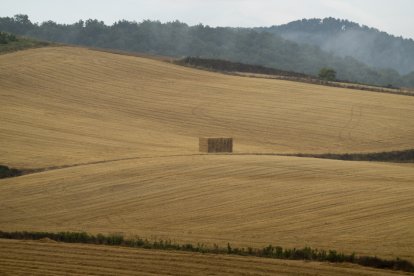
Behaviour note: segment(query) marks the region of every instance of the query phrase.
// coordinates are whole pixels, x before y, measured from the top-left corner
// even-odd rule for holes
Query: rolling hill
[[[406,39],[388,34],[377,29],[366,26],[362,26],[354,22],[332,18],[325,18],[323,19],[304,19],[291,22],[287,24],[265,28],[260,28],[260,30],[270,32],[281,36],[286,39],[302,44],[307,44],[320,47],[324,51],[331,52],[338,56],[344,57],[349,56],[354,58],[374,68],[390,68],[402,74],[407,74],[414,71],[414,41],[411,39]]]
[[[49,47],[18,52],[0,56],[0,85],[2,107],[0,114],[2,120],[0,138],[3,145],[0,156],[0,164],[23,168],[35,168],[143,156],[197,153],[198,136],[230,136],[236,139],[235,151],[243,153],[278,153],[375,152],[414,148],[414,98],[305,84],[278,80],[268,80],[229,76],[181,67],[157,60],[112,54],[71,47]]]
[[[62,24],[51,21],[44,22],[40,24],[31,22],[28,16],[20,14],[13,17],[0,17],[0,30],[23,36],[49,41],[93,47],[154,54],[180,58],[187,56],[220,59],[256,65],[261,65],[281,70],[310,74],[316,76],[324,66],[332,68],[337,72],[337,79],[373,85],[414,88],[414,72],[411,72],[414,42],[394,37],[374,29],[360,28],[358,24],[332,19],[301,21],[278,27],[246,28],[212,27],[200,24],[193,26],[177,21],[165,23],[147,20],[140,22],[121,20],[110,25],[95,19],[81,20],[72,24]],[[342,29],[341,26],[346,26],[346,30]]]
[[[154,157],[81,166],[55,170],[2,180],[0,188],[1,204],[0,229],[8,231],[20,230],[41,231],[86,231],[92,233],[107,233],[120,232],[127,236],[133,235],[171,239],[181,242],[216,244],[224,246],[229,242],[235,246],[249,246],[260,247],[272,244],[293,248],[307,246],[361,254],[414,259],[414,238],[412,213],[414,189],[412,183],[414,171],[412,166],[363,162],[350,162],[289,157],[216,155],[198,155],[194,156]]]
[[[231,76],[182,67],[160,60],[108,53],[73,47],[47,47],[0,55],[0,119],[0,164],[27,169],[42,168],[46,171],[0,180],[0,230],[75,231],[111,233],[115,232],[152,238],[168,238],[182,242],[232,244],[239,246],[262,246],[270,244],[292,247],[309,246],[388,258],[399,256],[414,261],[414,205],[413,166],[409,164],[340,161],[267,155],[261,153],[318,153],[375,152],[414,148],[414,97],[378,93],[284,81]],[[230,136],[235,138],[235,153],[230,155],[207,155],[198,153],[198,138],[202,136]]]
[[[361,275],[369,276],[392,275],[406,275],[402,273],[364,268],[353,265],[337,265],[298,261],[287,261],[263,259],[252,257],[222,256],[218,257],[213,255],[207,254],[180,252],[169,252],[153,250],[143,250],[85,245],[62,244],[58,243],[17,241],[0,240],[0,273],[27,275],[83,275],[87,274],[100,275],[217,275],[312,275],[356,276]],[[49,261],[53,259],[53,264]]]

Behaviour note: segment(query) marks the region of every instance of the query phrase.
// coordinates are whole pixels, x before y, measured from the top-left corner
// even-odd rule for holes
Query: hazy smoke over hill
[[[414,71],[414,41],[410,39],[404,39],[401,37],[395,37],[379,30],[362,26],[352,22],[330,18],[322,20],[318,19],[305,20],[297,21],[284,25],[260,29],[276,34],[280,35],[286,39],[300,43],[304,43],[318,46],[323,50],[334,54],[341,57],[349,56],[357,59],[365,63],[370,66],[378,68],[390,68],[395,70],[402,74],[406,74],[410,72]]]

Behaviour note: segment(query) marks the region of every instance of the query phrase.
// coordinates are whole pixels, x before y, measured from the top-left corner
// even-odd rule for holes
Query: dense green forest
[[[106,25],[101,21],[91,19],[70,24],[60,24],[50,21],[39,24],[31,22],[27,15],[15,15],[17,16],[0,18],[0,30],[23,36],[56,42],[147,53],[177,57],[193,56],[198,57],[220,59],[251,64],[260,65],[283,70],[314,75],[316,76],[323,67],[333,68],[337,73],[337,79],[385,86],[390,85],[398,87],[405,86],[414,87],[414,72],[402,77],[397,71],[390,69],[374,69],[352,57],[340,57],[322,50],[317,46],[292,42],[270,32],[261,30],[241,28],[212,27],[201,25],[191,26],[177,21],[166,23],[155,21],[131,22],[123,20],[117,22],[110,26]]]

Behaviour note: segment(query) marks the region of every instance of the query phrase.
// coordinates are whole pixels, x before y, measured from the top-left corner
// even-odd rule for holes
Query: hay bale
[[[199,138],[199,151],[202,152],[206,153],[225,152],[232,152],[233,150],[233,139],[231,138]]]

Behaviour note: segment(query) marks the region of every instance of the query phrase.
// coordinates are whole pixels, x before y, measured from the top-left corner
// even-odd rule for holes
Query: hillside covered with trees
[[[52,21],[44,22],[40,24],[31,22],[27,15],[15,15],[17,16],[0,18],[0,30],[18,35],[49,41],[120,50],[139,52],[176,57],[194,56],[195,57],[212,58],[265,66],[278,69],[313,75],[317,75],[322,67],[333,68],[337,73],[336,77],[341,80],[385,86],[391,85],[398,87],[414,87],[414,71],[404,76],[392,69],[375,69],[352,57],[347,56],[343,57],[323,50],[317,45],[304,44],[285,39],[281,35],[273,33],[269,30],[219,27],[214,28],[202,25],[191,26],[177,21],[166,23],[155,21],[131,22],[123,20],[117,22],[110,26],[106,25],[102,21],[94,20],[81,21],[71,24],[59,24]]]
[[[363,26],[353,22],[332,18],[327,18],[323,19],[305,19],[296,21],[283,25],[266,28],[260,28],[257,30],[266,31],[281,36],[286,39],[302,44],[307,44],[320,47],[324,51],[331,52],[338,56],[344,57],[349,56],[361,61],[370,66],[377,68],[390,68],[402,74],[407,74],[414,71],[414,41],[411,39],[405,39],[401,37],[396,37],[374,28]]]

